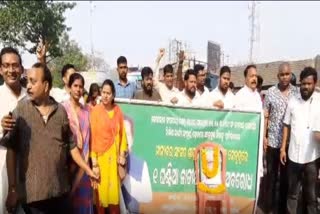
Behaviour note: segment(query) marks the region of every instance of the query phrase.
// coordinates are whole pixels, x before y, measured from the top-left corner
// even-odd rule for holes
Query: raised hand
[[[160,63],[160,61],[164,55],[165,53],[165,49],[164,48],[160,48],[159,51],[159,53],[156,60],[157,63]]]
[[[43,62],[45,57],[46,51],[46,45],[44,45],[42,39],[40,39],[40,40],[37,47],[36,52],[37,57],[38,61]]]
[[[185,54],[183,50],[182,49],[178,55],[179,62],[180,64],[184,62],[183,61],[185,60]]]

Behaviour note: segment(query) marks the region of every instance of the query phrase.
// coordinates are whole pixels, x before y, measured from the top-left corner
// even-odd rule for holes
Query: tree
[[[62,51],[60,45],[60,37],[65,31],[71,30],[64,23],[65,21],[64,12],[69,9],[73,9],[76,3],[54,2],[51,0],[25,1],[10,0],[8,1],[0,1],[0,41],[5,45],[9,45],[23,48],[32,54],[36,54],[38,44],[41,43],[45,48],[45,53],[43,56],[42,62],[46,63],[54,58],[62,55]]]
[[[61,52],[62,50],[62,56],[54,58],[53,60],[48,63],[48,65],[53,73],[54,79],[54,85],[59,87],[63,85],[61,79],[60,72],[62,68],[65,64],[73,64],[76,68],[76,69],[80,71],[84,71],[87,70],[88,66],[89,59],[87,57],[82,51],[77,42],[73,40],[69,40],[69,36],[65,33],[64,33],[60,42]]]

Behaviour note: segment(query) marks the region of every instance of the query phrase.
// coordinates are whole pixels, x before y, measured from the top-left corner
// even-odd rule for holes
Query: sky
[[[90,14],[90,1],[78,2],[74,9],[65,13],[67,26],[72,28],[69,32],[70,38],[76,40],[85,53],[91,53],[91,41],[90,24],[92,24],[92,42],[94,51],[102,56],[111,67],[116,66],[116,59],[121,55],[127,56],[129,66],[153,66],[159,48],[168,48],[169,40],[173,38],[187,42],[193,55],[199,60],[206,61],[207,47],[208,40],[219,43],[224,53],[229,56],[224,62],[231,65],[247,63],[249,59],[249,51],[250,31],[249,16],[250,12],[249,1],[221,2],[198,1],[192,2],[175,1],[149,2],[145,1],[137,2],[132,1],[126,2],[92,1],[93,9],[92,18]],[[255,63],[282,60],[290,60],[312,58],[320,53],[320,29],[317,22],[320,18],[320,2],[262,2],[257,3],[258,17],[258,40],[255,44],[254,55]],[[24,54],[25,67],[31,66],[35,60],[35,56]]]

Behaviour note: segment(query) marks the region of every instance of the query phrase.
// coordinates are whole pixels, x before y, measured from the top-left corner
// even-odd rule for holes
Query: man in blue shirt
[[[136,84],[133,82],[129,82],[127,78],[128,68],[127,64],[127,60],[124,56],[120,56],[117,60],[117,69],[119,77],[119,79],[116,83],[115,85],[116,91],[116,98],[125,98],[132,99],[134,96],[136,89]]]

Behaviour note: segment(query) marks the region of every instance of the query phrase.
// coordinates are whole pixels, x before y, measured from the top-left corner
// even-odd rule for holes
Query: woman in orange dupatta
[[[93,167],[93,171],[100,174],[100,182],[98,185],[98,200],[97,205],[104,208],[104,212],[109,209],[109,213],[120,213],[120,206],[121,182],[118,173],[118,164],[124,166],[126,163],[127,145],[127,141],[123,123],[124,123],[122,111],[114,102],[115,92],[115,88],[113,82],[107,78],[102,85],[101,96],[101,103],[95,106],[92,110],[90,116],[91,131],[92,135],[91,148],[91,156]],[[101,213],[101,208],[99,213]]]

